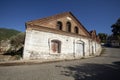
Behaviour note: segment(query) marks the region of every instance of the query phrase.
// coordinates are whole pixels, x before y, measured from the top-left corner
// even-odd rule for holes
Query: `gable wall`
[[[35,24],[41,26],[50,28],[55,29],[56,29],[56,25],[57,21],[61,21],[63,24],[63,31],[66,31],[66,22],[69,21],[71,22],[71,33],[76,33],[74,32],[74,28],[76,25],[79,29],[79,34],[82,35],[87,36],[85,33],[80,27],[83,27],[78,25],[77,25],[75,21],[73,19],[72,21],[72,17],[70,21],[68,18],[68,17],[71,18],[68,16],[65,17],[61,18],[52,20],[47,22],[41,23],[37,22],[33,24]]]

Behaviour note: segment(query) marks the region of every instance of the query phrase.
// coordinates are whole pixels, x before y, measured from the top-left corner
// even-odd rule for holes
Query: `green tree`
[[[19,33],[18,35],[11,37],[10,41],[12,46],[19,47],[17,46],[22,46],[24,43],[25,33]]]
[[[11,47],[10,51],[13,51],[11,52],[12,54],[10,55],[21,55],[22,57],[23,45],[24,45],[25,33],[19,33],[19,34],[10,38],[10,41]]]
[[[119,41],[120,39],[120,18],[119,18],[116,23],[111,26],[113,34],[114,38],[115,36]]]
[[[107,37],[108,37],[107,34],[103,33],[98,33],[98,35],[102,43],[106,43]]]

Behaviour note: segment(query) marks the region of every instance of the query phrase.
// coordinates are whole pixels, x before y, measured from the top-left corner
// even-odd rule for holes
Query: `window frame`
[[[66,30],[67,32],[71,32],[71,22],[67,21],[66,24]]]
[[[50,39],[50,54],[60,54],[61,52],[61,41],[56,39],[52,39],[51,41]],[[58,49],[55,49],[58,51],[54,52],[52,49],[52,43],[54,43],[55,41],[55,45],[57,42],[58,46]]]
[[[63,29],[63,25],[61,21],[57,21],[57,22],[56,26],[58,30],[62,30]]]
[[[79,29],[76,25],[74,28],[74,32],[77,34],[79,34]]]

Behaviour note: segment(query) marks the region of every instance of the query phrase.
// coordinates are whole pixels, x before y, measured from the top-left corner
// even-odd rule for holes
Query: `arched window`
[[[78,34],[79,32],[79,30],[77,26],[74,28],[74,32]]]
[[[62,30],[62,23],[63,22],[59,21],[57,23],[57,28],[58,30]]]
[[[67,32],[71,32],[71,24],[72,23],[68,22],[66,24],[66,30]]]
[[[52,40],[51,43],[51,49],[52,53],[60,53],[61,51],[61,41],[57,40]]]

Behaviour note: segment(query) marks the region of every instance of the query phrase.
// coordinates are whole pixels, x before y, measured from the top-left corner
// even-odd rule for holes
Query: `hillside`
[[[0,41],[3,40],[9,39],[11,37],[18,34],[19,33],[21,32],[13,29],[0,28]]]

